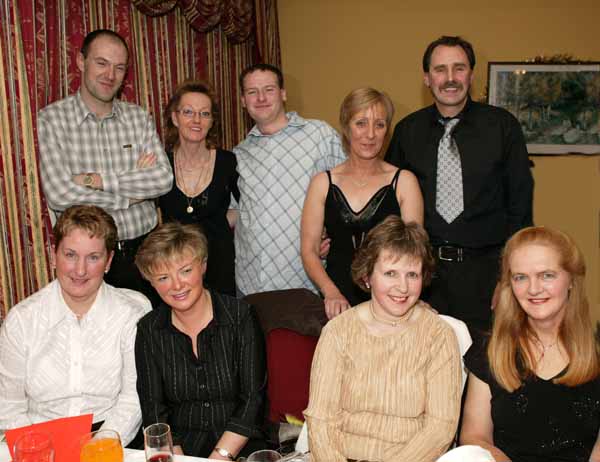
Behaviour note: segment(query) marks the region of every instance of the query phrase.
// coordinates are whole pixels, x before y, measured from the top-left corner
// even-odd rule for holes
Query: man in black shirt
[[[423,57],[424,83],[430,88],[435,103],[409,115],[397,124],[385,160],[414,172],[419,181],[425,203],[425,223],[437,260],[436,274],[428,291],[424,292],[424,299],[440,312],[454,316],[466,322],[472,333],[489,328],[491,317],[491,299],[496,284],[500,251],[505,242],[515,231],[532,224],[532,206],[533,184],[524,137],[518,121],[506,110],[470,100],[469,92],[475,61],[472,45],[459,37],[444,36],[429,45]]]

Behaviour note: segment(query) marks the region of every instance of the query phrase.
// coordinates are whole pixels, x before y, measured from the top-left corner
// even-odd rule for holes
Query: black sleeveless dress
[[[233,231],[229,226],[226,216],[232,194],[239,201],[239,191],[237,185],[236,159],[234,153],[217,148],[213,176],[209,185],[199,194],[190,201],[174,182],[171,191],[158,199],[162,215],[163,222],[176,221],[185,224],[197,224],[206,235],[208,243],[208,251],[207,270],[204,281],[205,287],[224,294],[235,296],[234,255]],[[167,153],[174,172],[174,159],[172,153]],[[194,208],[192,213],[187,212],[188,204]]]
[[[351,281],[351,264],[355,253],[369,231],[388,216],[401,214],[395,191],[400,171],[398,170],[389,184],[382,187],[377,191],[360,211],[356,212],[351,208],[341,189],[332,183],[330,170],[326,172],[329,179],[329,187],[326,199],[324,222],[327,233],[331,240],[330,252],[327,257],[327,273],[340,291],[352,306],[356,305],[369,299],[369,294],[363,291]]]

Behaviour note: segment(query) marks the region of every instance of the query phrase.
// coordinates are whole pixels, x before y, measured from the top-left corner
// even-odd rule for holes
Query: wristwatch
[[[84,175],[83,180],[83,184],[85,187],[89,187],[91,188],[94,183],[94,179],[92,175],[93,174],[88,173]]]
[[[225,457],[229,459],[231,461],[235,461],[235,458],[230,452],[223,448],[219,447],[215,447],[214,450],[216,452],[223,457]]]

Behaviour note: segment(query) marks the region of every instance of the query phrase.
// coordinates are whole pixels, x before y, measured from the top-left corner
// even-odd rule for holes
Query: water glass
[[[149,426],[144,429],[144,441],[146,461],[151,462],[172,462],[173,458],[173,448],[172,437],[169,424],[163,423],[156,423]]]
[[[14,444],[14,462],[54,462],[54,450],[51,439],[49,434],[40,432],[29,432],[19,437]]]
[[[260,450],[254,452],[247,457],[246,462],[277,462],[283,459],[281,455],[277,451],[271,450]]]

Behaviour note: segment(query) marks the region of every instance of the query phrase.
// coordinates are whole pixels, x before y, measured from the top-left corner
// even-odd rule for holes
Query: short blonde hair
[[[376,261],[384,251],[388,251],[394,256],[400,257],[405,255],[414,258],[422,263],[422,278],[424,287],[429,284],[435,264],[427,234],[423,227],[415,222],[404,223],[399,215],[390,215],[380,223],[370,230],[353,259],[351,270],[354,283],[366,292],[370,291],[364,281],[372,275]]]
[[[588,299],[585,290],[585,278],[586,268],[583,255],[571,237],[561,231],[545,227],[528,227],[518,232],[507,242],[502,255],[502,263],[498,302],[494,310],[494,321],[487,353],[491,370],[497,382],[510,393],[520,387],[524,379],[533,376],[536,366],[533,353],[530,349],[529,341],[535,334],[529,324],[527,315],[519,304],[512,290],[510,260],[515,251],[527,245],[542,245],[552,249],[558,253],[560,267],[570,274],[571,280],[571,287],[565,309],[565,315],[559,330],[559,338],[564,346],[569,357],[566,373],[553,380],[554,383],[570,386],[580,385],[596,378],[600,373],[597,345],[592,326]]]
[[[342,143],[344,151],[348,154],[350,153],[350,122],[355,115],[359,112],[380,104],[384,109],[386,113],[386,123],[387,127],[386,136],[386,141],[389,136],[391,124],[394,113],[394,107],[392,102],[387,94],[370,87],[361,87],[350,92],[344,99],[340,108],[339,122],[341,127],[342,135]]]
[[[139,248],[135,258],[135,263],[141,273],[146,279],[150,279],[155,270],[164,266],[169,262],[176,260],[186,254],[203,261],[208,257],[208,250],[207,239],[204,234],[197,225],[189,224],[182,224],[178,222],[170,222],[159,226],[149,234]]]

